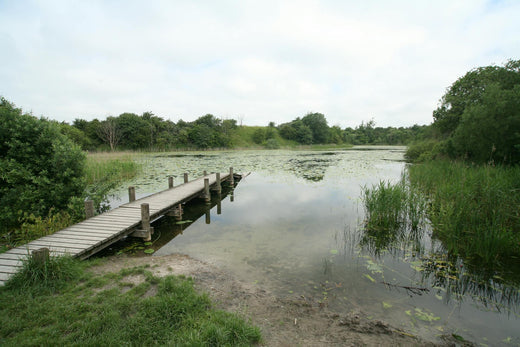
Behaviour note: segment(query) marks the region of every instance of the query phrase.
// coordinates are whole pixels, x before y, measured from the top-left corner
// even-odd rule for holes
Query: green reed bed
[[[428,211],[428,216],[433,226],[434,236],[442,240],[447,250],[468,259],[480,261],[490,264],[507,261],[514,259],[519,260],[520,254],[520,167],[514,167],[474,166],[461,163],[442,161],[435,161],[423,164],[410,166],[409,173],[412,186],[424,192],[430,199],[430,207]]]
[[[93,153],[88,155],[85,173],[87,184],[92,185],[108,179],[112,181],[120,181],[132,178],[140,171],[140,165],[134,161],[135,155],[127,152],[113,152],[107,153],[103,152],[101,153]]]
[[[171,276],[157,278],[145,267],[124,269],[116,273],[99,274],[89,269],[93,263],[75,260],[71,258],[51,258],[48,265],[40,265],[32,259],[25,263],[24,270],[0,289],[0,344],[4,346],[39,345],[145,346],[150,345],[206,346],[235,345],[249,346],[261,341],[260,330],[238,315],[215,309],[207,295],[197,293],[190,278]],[[135,278],[141,278],[140,282],[135,282]]]
[[[394,184],[382,180],[380,183],[371,187],[363,187],[362,192],[362,199],[364,203],[365,213],[363,244],[368,246],[378,253],[400,243],[405,243],[417,241],[421,236],[419,232],[421,227],[425,225],[425,219],[426,201],[420,193],[410,187],[407,177],[404,174],[400,181]]]

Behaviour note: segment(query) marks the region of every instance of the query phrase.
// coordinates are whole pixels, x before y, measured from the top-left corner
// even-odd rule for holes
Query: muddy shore
[[[242,281],[232,274],[214,265],[180,254],[166,256],[132,257],[123,255],[110,257],[101,265],[94,267],[95,272],[116,272],[123,268],[148,265],[151,272],[158,276],[175,275],[183,275],[192,277],[198,291],[208,293],[218,308],[238,313],[261,328],[263,337],[262,346],[451,346],[472,345],[456,341],[452,336],[443,336],[441,341],[432,342],[423,340],[405,331],[393,327],[390,323],[367,318],[363,312],[347,312],[340,314],[331,311],[326,307],[308,299],[296,296],[287,298],[277,297],[267,288]]]

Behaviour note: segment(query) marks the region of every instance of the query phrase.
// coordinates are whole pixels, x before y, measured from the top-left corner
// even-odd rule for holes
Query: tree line
[[[108,117],[103,120],[96,119],[89,121],[77,118],[70,124],[64,122],[59,124],[62,132],[84,150],[154,150],[232,148],[239,142],[248,146],[264,146],[268,148],[277,148],[281,145],[342,144],[376,144],[403,145],[424,137],[428,130],[427,126],[415,125],[411,127],[376,127],[374,120],[363,122],[358,127],[342,129],[338,126],[330,126],[322,113],[309,113],[290,122],[277,125],[273,122],[264,127],[238,126],[236,119],[222,119],[208,113],[191,122],[180,120],[176,123],[157,116],[150,112],[145,112],[140,115],[133,113],[123,113],[116,117]]]

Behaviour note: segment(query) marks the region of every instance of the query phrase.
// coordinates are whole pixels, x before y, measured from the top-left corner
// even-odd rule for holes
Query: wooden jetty
[[[233,187],[234,181],[233,167],[228,173],[216,173],[208,174],[204,171],[204,176],[188,182],[188,175],[184,173],[184,184],[173,186],[173,178],[169,177],[169,189],[140,199],[135,201],[135,191],[134,187],[129,187],[129,198],[130,202],[100,215],[94,216],[92,202],[86,204],[87,219],[77,224],[68,227],[51,235],[46,236],[0,254],[0,285],[4,284],[7,279],[19,270],[24,260],[31,254],[43,254],[45,258],[48,254],[56,256],[67,254],[81,259],[85,259],[123,238],[127,236],[135,236],[150,240],[153,232],[150,222],[164,215],[173,215],[180,219],[182,215],[182,204],[196,197],[201,197],[210,202],[210,189],[221,191],[221,182],[228,181]]]

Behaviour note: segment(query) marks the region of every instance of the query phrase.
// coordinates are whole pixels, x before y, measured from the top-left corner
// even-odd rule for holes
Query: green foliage
[[[329,128],[327,122],[324,115],[320,113],[309,113],[302,118],[303,125],[304,124],[311,129],[312,135],[312,143],[327,143],[329,140]]]
[[[207,295],[200,295],[193,289],[193,280],[171,276],[157,278],[143,268],[123,269],[117,274],[95,275],[90,272],[72,276],[59,276],[48,282],[67,280],[64,285],[54,286],[52,291],[28,290],[29,286],[21,290],[12,282],[5,288],[0,288],[0,334],[3,346],[28,345],[141,345],[219,346],[250,345],[260,342],[260,330],[235,314],[215,310]],[[133,284],[127,280],[128,276],[143,278],[143,283]],[[61,264],[59,269],[69,268],[69,264]]]
[[[516,167],[469,166],[462,163],[456,163],[445,161],[435,161],[419,165],[409,166],[410,181],[412,185],[427,195],[430,200],[430,207],[428,211],[428,216],[432,224],[435,236],[441,240],[448,251],[475,262],[480,262],[491,269],[494,265],[509,261],[514,257],[520,257],[520,181],[520,168]]]
[[[441,100],[441,104],[433,113],[434,121],[433,126],[441,136],[441,141],[445,142],[442,148],[448,156],[480,163],[493,162],[511,164],[520,163],[520,76],[519,61],[509,61],[504,67],[494,66],[479,67],[468,72],[452,84]]]
[[[273,138],[266,140],[265,147],[267,149],[278,149],[280,146],[277,140]]]
[[[124,153],[119,154],[108,155],[102,153],[89,155],[88,158],[85,172],[85,176],[88,184],[84,194],[87,199],[93,200],[96,211],[101,214],[109,209],[108,199],[108,195],[111,190],[115,188],[123,181],[133,177],[141,170],[140,166],[133,160],[132,156]]]
[[[361,245],[367,247],[377,254],[390,248],[401,249],[404,248],[398,246],[418,237],[418,231],[422,229],[426,223],[426,201],[423,195],[411,188],[406,177],[404,175],[399,183],[395,184],[382,181],[377,185],[372,186],[371,188],[363,187],[362,194],[362,198],[365,209],[364,231]]]
[[[78,146],[74,145],[66,136],[62,135],[58,125],[43,119],[38,119],[17,109],[5,99],[1,97],[0,108],[0,230],[2,234],[18,226],[24,221],[24,214],[28,213],[38,217],[46,217],[51,209],[60,210],[65,210],[75,196],[81,196],[85,186],[84,177],[85,155]]]

